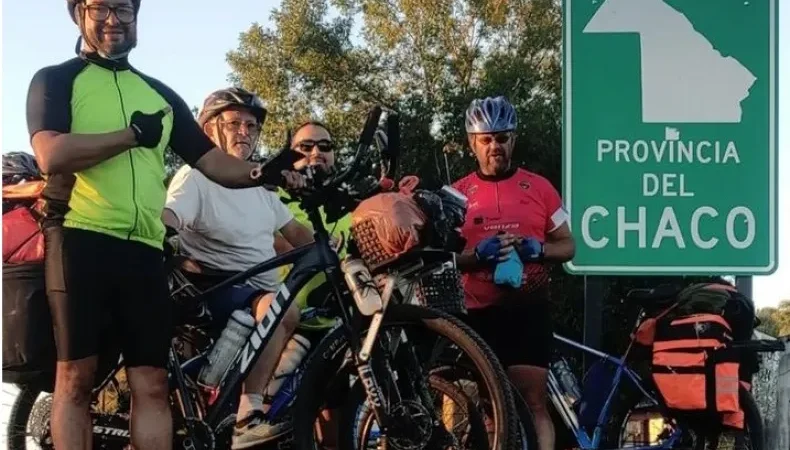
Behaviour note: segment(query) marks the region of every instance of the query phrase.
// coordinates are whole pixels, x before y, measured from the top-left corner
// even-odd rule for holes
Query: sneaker
[[[291,423],[288,421],[273,423],[266,421],[261,411],[254,411],[252,414],[241,421],[236,423],[232,439],[232,450],[244,449],[266,443],[287,434],[291,429]]]

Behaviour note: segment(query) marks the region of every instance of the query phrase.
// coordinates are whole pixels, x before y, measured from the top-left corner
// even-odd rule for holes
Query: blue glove
[[[516,289],[522,287],[523,271],[523,264],[520,258],[515,251],[511,251],[508,256],[508,259],[497,264],[494,274],[494,281],[496,285],[509,286]]]
[[[517,250],[520,257],[523,262],[538,262],[544,260],[544,244],[534,238],[524,238],[521,243],[517,246]]]
[[[496,235],[479,242],[475,248],[475,255],[479,262],[492,262],[496,261],[501,245],[499,238]]]

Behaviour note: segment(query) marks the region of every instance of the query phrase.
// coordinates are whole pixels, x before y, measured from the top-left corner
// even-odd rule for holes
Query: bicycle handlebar
[[[322,188],[335,188],[347,180],[351,174],[355,172],[359,165],[361,160],[360,155],[366,153],[373,141],[374,135],[378,126],[382,111],[381,107],[375,106],[370,111],[364,125],[363,130],[359,137],[357,149],[352,159],[352,163],[347,169],[336,176],[324,181]]]

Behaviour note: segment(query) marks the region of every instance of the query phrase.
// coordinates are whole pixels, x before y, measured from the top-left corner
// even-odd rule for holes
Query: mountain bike
[[[470,360],[459,353],[458,349],[446,342],[432,342],[422,341],[421,345],[427,348],[422,351],[431,355],[422,362],[430,374],[429,379],[437,408],[441,410],[442,420],[455,437],[457,445],[453,449],[485,449],[496,438],[491,430],[485,427],[486,420],[490,420],[492,412],[490,402],[479,393],[485,390],[476,376]],[[426,276],[442,278],[446,286],[434,294],[437,298],[427,300],[433,307],[457,316],[464,314],[465,310],[457,305],[458,300],[463,304],[464,296],[460,286],[453,287],[452,276],[441,276],[456,267],[452,261],[446,261],[442,255],[424,251],[417,257],[404,257],[399,267],[391,271],[400,274],[393,295],[393,301],[404,304],[423,305],[426,301],[421,294],[417,281]],[[342,435],[339,448],[355,450],[380,448],[381,429],[376,418],[374,408],[367,400],[363,387],[355,385],[343,407],[341,429],[352,431]],[[516,448],[522,449],[537,448],[534,426],[531,421],[518,421],[517,426],[518,443]],[[522,418],[532,417],[527,405],[517,394],[514,387],[507,377],[502,380],[514,394],[515,417]],[[490,354],[489,358],[496,359],[496,355]],[[414,274],[419,268],[423,272]]]
[[[425,433],[417,437],[423,448],[449,448],[453,437],[443,428],[431,401],[431,389],[414,344],[428,336],[439,336],[450,342],[472,361],[494,411],[493,426],[498,437],[491,449],[513,449],[516,441],[512,391],[500,381],[506,378],[503,370],[483,341],[450,314],[412,305],[388,304],[389,294],[382,293],[382,307],[371,316],[362,315],[342,277],[338,254],[333,249],[318,209],[322,205],[334,207],[331,213],[343,215],[362,198],[379,192],[376,188],[353,193],[350,183],[371,143],[382,112],[377,106],[370,113],[351,164],[345,171],[325,179],[316,176],[312,181],[312,188],[299,194],[301,205],[307,213],[315,233],[315,242],[292,250],[225,279],[205,291],[178,299],[180,323],[167,357],[174,422],[174,448],[197,449],[229,448],[242,384],[264,349],[300,289],[317,273],[324,272],[330,287],[330,295],[342,320],[311,353],[305,364],[305,370],[293,409],[295,446],[300,449],[314,448],[312,405],[329,394],[321,389],[330,380],[350,385],[354,379],[322,375],[338,361],[364,385],[368,401],[377,407],[376,414],[382,429],[384,446],[390,438],[391,449],[410,439],[407,422],[417,410],[423,417],[417,428]],[[241,347],[216,388],[207,389],[198,385],[193,375],[212,348],[213,340],[201,331],[208,318],[203,298],[216,291],[254,276],[287,265],[293,265],[283,284],[276,292],[268,313],[256,326],[246,343]],[[112,368],[102,372],[93,397],[94,436],[97,448],[121,448],[128,443],[128,404],[116,404],[113,412],[104,415],[97,406],[99,395],[111,387],[121,390],[117,375],[123,367],[123,360],[103,358],[103,365]],[[9,448],[24,448],[24,438],[11,434],[20,428],[27,429],[31,415],[36,423],[38,442],[51,446],[48,430],[48,404],[36,400],[40,391],[34,386],[23,387],[14,407],[9,425]],[[379,351],[379,344],[391,329],[396,331],[400,352],[392,360]],[[291,164],[288,148],[267,163],[265,170],[273,170],[286,159]],[[400,388],[399,402],[391,403],[392,397],[385,398],[381,388],[395,387]],[[187,347],[198,354],[188,359],[184,356]],[[420,254],[418,248],[410,254]]]

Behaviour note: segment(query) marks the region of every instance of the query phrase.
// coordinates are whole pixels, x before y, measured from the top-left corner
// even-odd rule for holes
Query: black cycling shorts
[[[57,226],[44,228],[46,243],[46,276],[47,290],[53,320],[58,361],[68,361],[98,355],[105,339],[113,339],[119,344],[126,366],[149,366],[165,368],[172,331],[172,308],[165,271],[162,251],[145,244],[119,239],[95,232]]]
[[[495,305],[483,308],[469,310],[463,320],[472,328],[489,344],[497,357],[505,368],[512,366],[525,365],[548,368],[553,350],[553,329],[550,311],[548,289],[544,288],[527,294],[519,292],[514,293]]]

